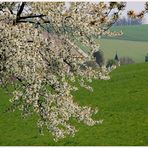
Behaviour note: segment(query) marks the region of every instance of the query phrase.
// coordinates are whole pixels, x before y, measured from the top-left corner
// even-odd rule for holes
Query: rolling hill
[[[134,25],[132,26],[114,26],[110,29],[113,31],[118,31],[123,30],[124,34],[124,35],[117,37],[102,37],[102,38],[97,40],[100,44],[100,49],[103,51],[106,62],[109,59],[113,59],[117,51],[119,57],[129,57],[133,59],[136,63],[140,63],[144,62],[146,54],[148,53],[148,25]],[[77,44],[84,52],[88,53],[88,52],[90,49],[79,42],[77,40]]]
[[[112,28],[109,30],[113,31],[121,31],[121,30],[123,31],[123,35],[122,36],[114,37],[105,37],[103,38],[112,39],[126,40],[131,41],[139,41],[148,42],[148,25],[131,25],[127,26],[116,26],[110,27]]]
[[[106,60],[114,58],[114,57],[116,53],[117,50],[117,53],[120,59],[121,56],[122,57],[129,57],[133,59],[136,63],[140,63],[145,62],[145,57],[148,52],[148,42],[134,41],[125,40],[111,39],[113,40],[109,39],[102,39],[98,42],[100,42],[100,47],[102,48],[99,48],[103,51],[104,55],[104,56]]]

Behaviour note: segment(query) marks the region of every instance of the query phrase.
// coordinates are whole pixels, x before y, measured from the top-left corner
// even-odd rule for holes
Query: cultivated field
[[[46,130],[44,136],[40,136],[35,123],[36,117],[30,117],[27,119],[22,119],[18,111],[11,113],[4,113],[5,110],[9,105],[8,97],[1,88],[0,91],[0,145],[59,145],[90,145],[113,145],[147,145],[147,138],[148,140],[147,129],[148,120],[147,116],[148,112],[147,108],[148,102],[148,92],[147,94],[148,86],[148,63],[138,64],[128,65],[122,66],[115,70],[111,74],[111,80],[107,81],[99,80],[92,83],[94,90],[93,94],[81,88],[78,92],[75,93],[75,101],[82,105],[87,105],[93,107],[93,108],[98,107],[101,111],[93,117],[96,119],[104,119],[103,125],[98,125],[91,127],[78,123],[74,120],[71,121],[79,130],[74,138],[70,137],[59,141],[57,143],[53,141],[50,134]]]

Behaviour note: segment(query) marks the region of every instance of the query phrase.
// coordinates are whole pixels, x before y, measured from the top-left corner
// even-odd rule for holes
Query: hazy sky
[[[127,11],[132,9],[136,11],[137,12],[141,12],[139,11],[143,10],[145,2],[127,2],[127,6],[125,11],[124,14],[125,16]],[[148,25],[148,14],[147,14],[144,19],[144,23],[147,23]]]

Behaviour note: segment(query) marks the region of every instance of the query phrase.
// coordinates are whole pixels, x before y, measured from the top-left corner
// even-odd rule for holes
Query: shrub
[[[145,57],[145,62],[148,62],[148,52],[147,55]]]
[[[113,59],[109,59],[107,62],[106,66],[107,68],[112,66],[115,65],[116,65],[116,61]]]
[[[95,56],[96,62],[101,68],[104,64],[104,60],[105,62],[103,53],[100,49],[99,51],[94,52],[93,54],[94,58]]]

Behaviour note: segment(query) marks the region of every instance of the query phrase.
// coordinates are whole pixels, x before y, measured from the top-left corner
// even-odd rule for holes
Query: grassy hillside
[[[104,52],[104,56],[106,60],[109,59],[115,58],[114,57],[116,53],[117,50],[117,52],[119,57],[123,57],[123,56],[127,57],[131,57],[136,63],[140,63],[144,62],[146,54],[148,53],[148,42],[133,41],[121,40],[117,40],[113,39],[115,40],[106,39],[102,39],[99,41],[97,42],[100,42],[100,46],[102,51]]]
[[[35,117],[26,119],[22,119],[19,112],[8,113],[4,113],[4,111],[9,104],[8,97],[4,93],[4,92],[1,88],[0,93],[0,145],[80,145],[132,145],[147,145],[147,138],[148,140],[147,129],[148,119],[147,117],[148,111],[147,107],[148,103],[148,92],[147,94],[148,86],[148,63],[140,64],[128,65],[122,66],[115,70],[111,74],[111,80],[107,81],[99,80],[92,83],[94,90],[93,94],[81,88],[75,95],[75,101],[79,102],[82,105],[88,105],[94,107],[98,107],[101,111],[93,117],[96,119],[104,119],[104,124],[91,127],[89,127],[83,124],[79,124],[73,120],[73,123],[79,130],[74,138],[70,137],[62,140],[56,143],[51,139],[51,135],[46,132],[44,136],[39,135],[38,131],[34,122],[36,119]]]
[[[121,40],[115,39],[99,39],[98,41],[100,44],[100,49],[103,51],[106,62],[109,59],[113,59],[117,51],[119,58],[122,57],[129,57],[133,59],[136,63],[143,63],[145,61],[145,57],[148,52],[148,42],[134,41]],[[81,49],[87,53],[90,50],[89,47],[87,47],[83,45],[79,42],[77,42],[77,44]]]
[[[114,31],[120,31],[122,30],[124,34],[122,36],[116,37],[111,38],[112,39],[128,40],[131,41],[143,41],[148,42],[148,25],[131,25],[129,26],[115,26],[111,27],[111,30]],[[109,38],[111,37],[106,37],[104,38],[108,38],[111,39]]]

